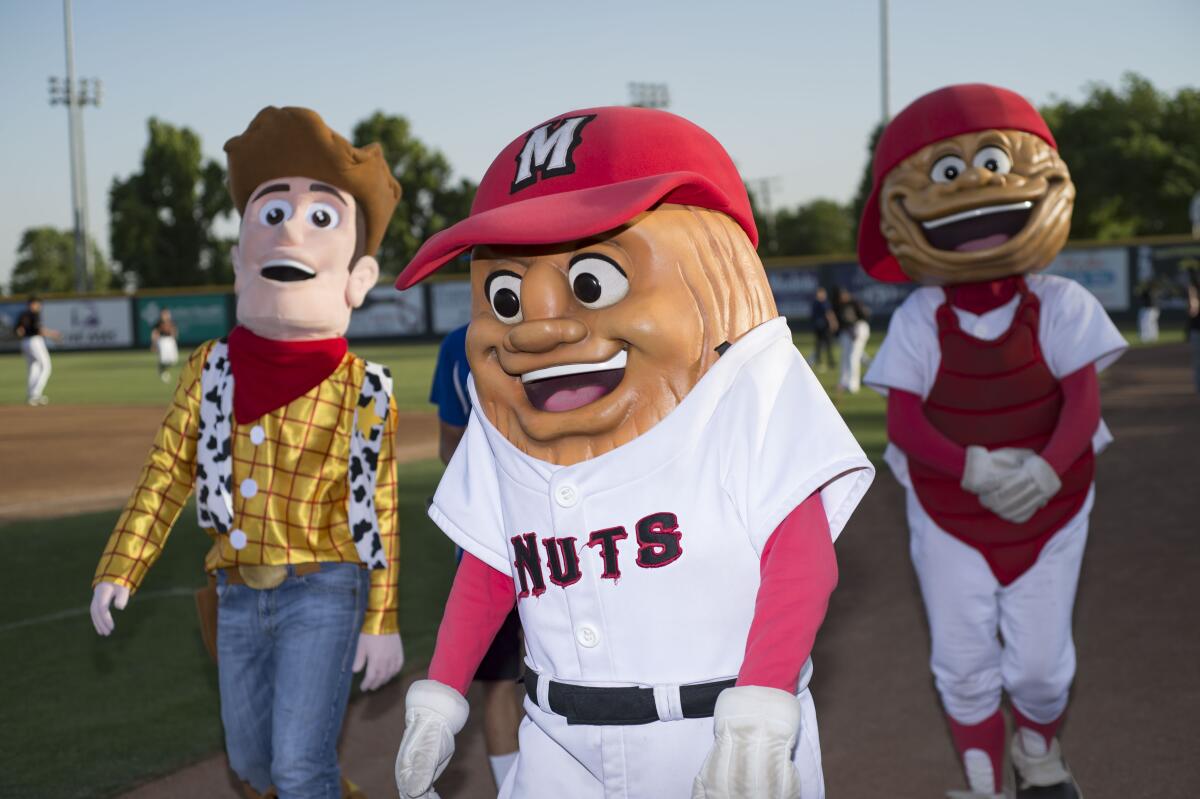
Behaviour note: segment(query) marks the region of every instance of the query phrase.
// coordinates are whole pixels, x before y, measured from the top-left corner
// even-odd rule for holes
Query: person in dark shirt
[[[829,301],[826,290],[822,287],[818,287],[815,292],[811,308],[811,323],[816,339],[816,345],[810,363],[819,370],[823,370],[825,366],[834,367],[833,346],[833,336],[838,332],[838,322]],[[825,363],[822,363],[822,354],[824,354]]]
[[[178,362],[177,327],[172,319],[170,308],[164,308],[160,310],[158,320],[151,331],[151,348],[156,354],[160,379],[165,383],[170,381],[170,368]]]
[[[51,373],[51,362],[45,338],[61,341],[61,334],[56,330],[43,326],[41,319],[42,304],[39,297],[30,297],[26,310],[18,318],[14,331],[21,342],[21,348],[27,362],[27,401],[29,405],[45,405],[49,401],[43,392]]]
[[[841,366],[838,390],[857,394],[861,387],[861,375],[863,355],[870,335],[869,311],[845,288],[839,290],[837,309]]]
[[[518,730],[523,714],[518,693],[513,690],[521,669],[521,638],[519,618],[515,607],[506,619],[476,672],[475,680],[482,684],[484,695],[483,711],[485,742],[491,768],[497,786],[501,785],[508,770],[516,759],[518,747]],[[444,464],[449,462],[465,432],[471,410],[471,402],[467,382],[470,372],[466,354],[466,324],[447,334],[440,348],[429,401],[437,406],[439,419],[439,455]]]
[[[1194,381],[1197,392],[1200,392],[1200,270],[1192,270],[1189,275],[1188,290],[1188,334],[1191,344]]]

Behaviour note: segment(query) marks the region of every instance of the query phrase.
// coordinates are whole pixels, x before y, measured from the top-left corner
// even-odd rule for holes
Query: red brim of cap
[[[875,187],[868,199],[859,226],[857,247],[860,264],[871,277],[882,282],[897,283],[910,282],[910,278],[902,270],[898,262],[892,254],[881,231],[881,217],[879,205],[879,187]]]
[[[744,228],[753,220],[741,220],[732,214],[729,199],[710,180],[695,172],[672,172],[613,184],[544,195],[515,202],[474,215],[430,237],[398,277],[395,285],[400,291],[409,288],[470,248],[479,245],[541,245],[572,241],[596,235],[614,229],[661,202],[700,206],[730,214]]]

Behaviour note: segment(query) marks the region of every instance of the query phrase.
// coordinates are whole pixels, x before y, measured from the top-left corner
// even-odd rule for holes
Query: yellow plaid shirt
[[[361,562],[348,525],[348,467],[351,427],[365,372],[365,362],[349,352],[332,374],[308,393],[248,424],[232,423],[233,527],[244,531],[248,543],[239,550],[232,547],[229,536],[206,530],[214,542],[205,559],[205,570],[242,565],[299,564],[317,562]],[[160,554],[173,525],[194,487],[201,392],[201,372],[213,341],[194,351],[179,379],[171,407],[158,432],[137,485],[117,523],[97,567],[93,583],[108,581],[137,590],[147,571]],[[392,398],[377,470],[376,513],[388,567],[371,571],[368,601],[362,633],[379,634],[397,633],[399,549],[395,463],[396,407]]]

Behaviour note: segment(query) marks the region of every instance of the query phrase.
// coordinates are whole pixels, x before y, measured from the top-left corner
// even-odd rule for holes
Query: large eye
[[[611,306],[626,296],[629,286],[627,277],[622,269],[613,261],[605,256],[593,253],[583,253],[572,258],[568,273],[568,278],[575,296],[581,304],[590,309],[597,309]]]
[[[975,155],[972,162],[973,166],[985,168],[997,174],[1007,174],[1011,169],[1011,160],[1008,154],[1001,148],[997,146],[988,146],[979,150]]]
[[[290,203],[281,199],[272,199],[266,203],[260,208],[259,215],[260,222],[265,225],[276,226],[291,218],[293,213],[293,209]]]
[[[318,228],[332,228],[337,227],[340,217],[336,209],[330,205],[322,202],[312,203],[307,212],[306,217],[309,223]]]
[[[954,180],[966,170],[966,164],[961,157],[951,155],[940,157],[934,164],[930,173],[930,179],[936,183],[948,183]]]
[[[523,320],[520,300],[521,278],[514,273],[506,270],[493,273],[487,278],[485,285],[485,293],[494,312],[499,320],[508,324],[516,324]]]

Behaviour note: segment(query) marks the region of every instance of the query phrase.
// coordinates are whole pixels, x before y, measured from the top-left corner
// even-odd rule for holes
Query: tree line
[[[1156,89],[1148,80],[1131,72],[1115,87],[1093,83],[1079,103],[1059,99],[1041,108],[1078,189],[1071,234],[1074,239],[1111,239],[1190,232],[1188,203],[1200,187],[1200,88],[1183,88],[1173,95]],[[102,258],[93,241],[96,289],[119,285],[149,287],[230,284],[233,278],[229,250],[234,241],[215,232],[218,220],[234,215],[223,164],[203,157],[200,138],[190,130],[152,117],[148,122],[148,141],[138,171],[113,181],[109,191],[111,265]],[[378,141],[404,192],[378,256],[384,274],[396,275],[427,237],[467,216],[477,185],[465,178],[454,179],[451,165],[442,152],[417,139],[405,117],[378,111],[354,126],[351,140],[357,145]],[[882,128],[876,126],[867,143],[866,160],[855,197],[849,204],[823,198],[766,213],[755,203],[761,255],[820,255],[853,253],[858,219],[871,186],[870,157]],[[73,285],[73,237],[70,231],[38,226],[25,231],[20,241],[9,293],[69,291]]]

